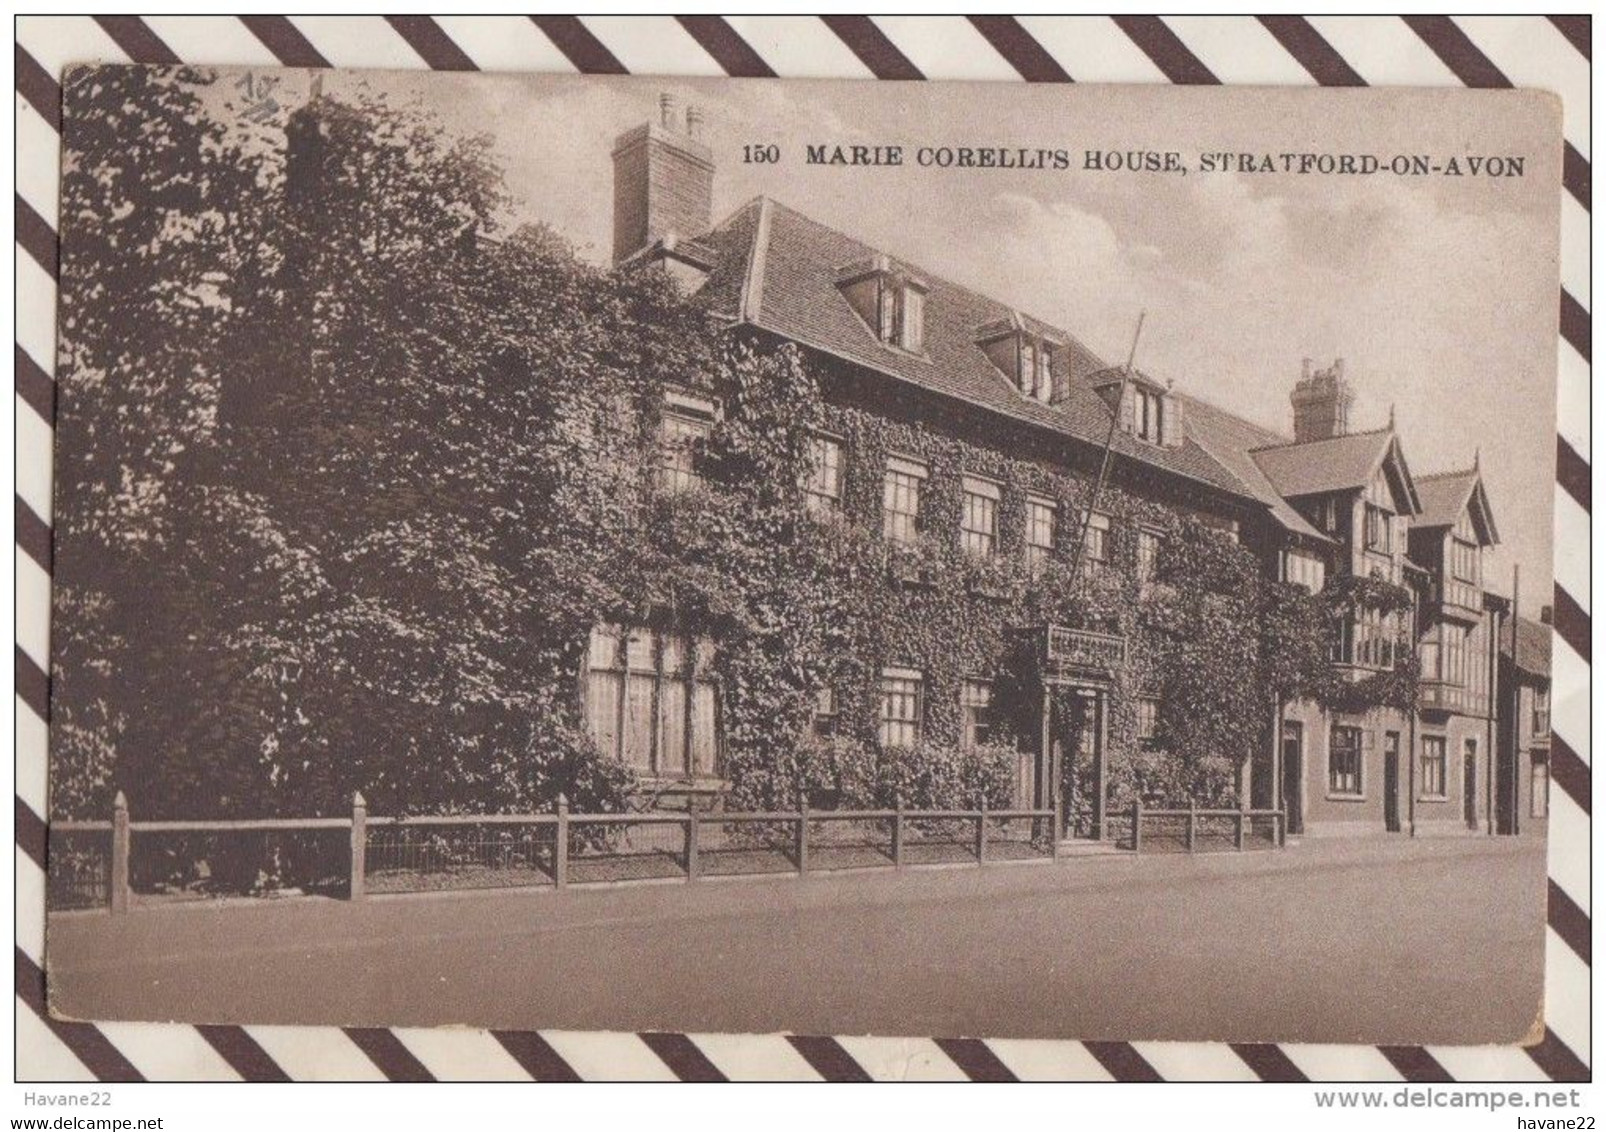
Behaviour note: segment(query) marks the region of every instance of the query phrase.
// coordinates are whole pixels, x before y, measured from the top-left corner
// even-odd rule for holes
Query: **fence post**
[[[109,905],[112,914],[122,915],[128,913],[130,904],[129,865],[131,839],[127,801],[122,791],[118,791],[115,797],[112,822],[112,839],[109,884]]]
[[[349,900],[359,901],[365,898],[366,837],[366,822],[367,814],[366,801],[359,790],[353,793],[350,842]]]
[[[1189,853],[1193,852],[1195,848],[1196,824],[1196,802],[1190,801],[1187,814],[1186,835],[1186,848]]]
[[[1287,825],[1287,810],[1281,810],[1276,812],[1276,835],[1278,848],[1286,847]]]
[[[1056,788],[1053,799],[1052,827],[1051,832],[1052,858],[1058,860],[1061,854],[1061,841],[1064,835],[1064,804],[1062,792]]]
[[[796,855],[798,871],[800,876],[806,874],[808,866],[808,804],[805,796],[800,803],[798,826],[796,841]]]
[[[980,801],[977,823],[976,844],[976,853],[978,866],[984,864],[985,860],[987,833],[987,798],[983,796]]]
[[[1133,850],[1136,855],[1141,850],[1142,824],[1142,804],[1140,798],[1132,803],[1132,821],[1133,833],[1132,838]]]
[[[565,794],[560,793],[556,805],[557,818],[554,847],[554,880],[555,888],[560,889],[565,888],[568,880],[569,830],[568,802]]]
[[[896,802],[892,833],[892,854],[894,866],[901,869],[904,864],[904,806],[901,796]]]
[[[700,823],[698,815],[694,809],[689,809],[688,814],[688,822],[686,840],[686,869],[688,882],[696,880],[699,874],[699,833]]]
[[[1236,817],[1235,836],[1235,848],[1239,851],[1244,850],[1245,838],[1245,825],[1246,815],[1241,809],[1237,813]]]

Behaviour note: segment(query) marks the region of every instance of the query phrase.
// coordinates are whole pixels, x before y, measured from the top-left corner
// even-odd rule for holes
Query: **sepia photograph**
[[[62,1020],[1173,1041],[1513,1045],[1544,1037],[1561,140],[1560,101],[1544,91],[899,83],[86,64],[62,75],[45,966],[50,1014]]]

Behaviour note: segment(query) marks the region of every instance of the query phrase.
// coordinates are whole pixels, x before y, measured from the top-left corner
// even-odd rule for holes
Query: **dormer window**
[[[977,343],[997,368],[1023,396],[1045,403],[1052,402],[1054,395],[1053,370],[1057,343],[1029,328],[1018,315],[982,326],[978,332]]]
[[[1163,403],[1162,396],[1157,392],[1141,386],[1136,386],[1133,395],[1133,433],[1137,438],[1153,444],[1161,444]]]
[[[927,289],[924,283],[896,265],[885,256],[878,256],[869,261],[849,266],[839,273],[838,284],[847,300],[859,316],[883,344],[916,353],[923,350],[925,321],[924,310]]]

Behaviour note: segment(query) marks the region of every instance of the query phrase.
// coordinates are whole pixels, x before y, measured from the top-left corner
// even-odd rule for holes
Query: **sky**
[[[1393,412],[1414,474],[1469,467],[1477,451],[1503,543],[1486,564],[1489,587],[1509,593],[1512,563],[1522,565],[1524,606],[1531,611],[1551,590],[1560,143],[1558,104],[1540,92],[1131,87],[430,75],[336,71],[323,81],[332,95],[358,84],[428,108],[450,130],[490,135],[514,200],[506,222],[544,221],[601,264],[610,256],[612,139],[656,115],[661,90],[701,107],[715,163],[715,221],[763,193],[910,263],[988,294],[1069,331],[1108,360],[1123,360],[1142,311],[1138,368],[1267,427],[1291,431],[1290,391],[1306,356],[1322,368],[1341,355],[1356,393],[1352,429],[1380,427]],[[1199,155],[1217,152],[1424,155],[1437,165],[1487,154],[1523,158],[1523,177],[1204,173]],[[913,164],[921,145],[1067,150],[1068,170],[936,169]],[[903,145],[903,167],[833,168],[805,164],[807,144]],[[1187,173],[1086,171],[1086,151],[1176,152]],[[279,92],[288,106],[305,96],[306,73],[286,72]],[[743,162],[744,145],[776,145],[776,165]]]

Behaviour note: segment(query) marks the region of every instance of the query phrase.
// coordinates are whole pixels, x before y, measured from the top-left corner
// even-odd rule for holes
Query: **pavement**
[[[64,1018],[273,1024],[442,1025],[559,1029],[1432,1044],[1515,1043],[1534,1027],[1542,999],[1545,887],[1544,842],[1471,837],[1421,841],[1382,838],[1304,841],[1282,851],[1081,858],[1055,863],[604,887],[375,897],[359,903],[313,898],[145,908],[118,918],[103,912],[56,913],[48,919],[47,967],[51,1009]]]

